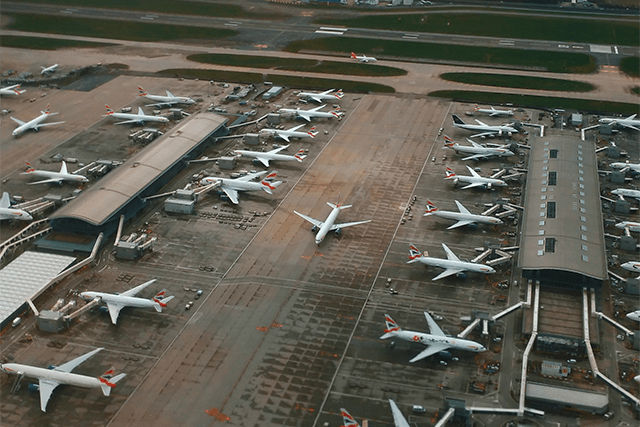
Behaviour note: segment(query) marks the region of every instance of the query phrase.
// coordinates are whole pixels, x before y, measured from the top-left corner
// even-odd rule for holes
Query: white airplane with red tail
[[[446,176],[445,180],[453,180],[454,184],[462,183],[469,184],[461,188],[464,189],[479,187],[490,189],[494,186],[507,186],[506,182],[502,180],[492,177],[494,176],[488,178],[482,177],[473,169],[467,165],[467,167],[472,176],[458,176],[451,168],[447,166],[446,169]]]
[[[340,235],[343,228],[371,222],[371,220],[369,220],[334,224],[340,211],[351,207],[352,205],[333,204],[327,201],[327,203],[332,209],[332,210],[325,221],[320,221],[298,212],[294,211],[300,217],[313,224],[312,232],[316,232],[315,242],[318,246],[330,231],[334,231],[335,235]]]
[[[9,86],[4,88],[0,88],[0,95],[4,96],[8,95],[9,96],[19,95],[25,92],[25,90],[20,90],[20,84],[16,84],[16,85]]]
[[[28,183],[28,185],[51,183],[61,184],[63,181],[67,181],[79,183],[84,182],[89,182],[88,178],[82,175],[68,172],[66,162],[62,160],[62,165],[60,171],[58,172],[39,170],[34,169],[28,162],[26,163],[28,168],[26,172],[20,173],[23,175],[31,175],[46,178],[45,180]]]
[[[239,204],[238,196],[238,192],[251,191],[255,191],[262,190],[269,194],[273,194],[273,190],[280,185],[283,181],[270,181],[277,176],[277,172],[270,172],[265,178],[258,182],[250,182],[254,179],[268,173],[263,171],[248,174],[238,178],[233,179],[229,178],[205,177],[199,182],[203,185],[217,184],[217,187],[225,193],[232,203]]]
[[[302,124],[286,130],[266,128],[261,129],[260,133],[266,134],[267,136],[271,136],[285,140],[286,142],[290,142],[290,138],[296,138],[300,139],[307,138],[314,138],[318,133],[315,126],[308,131],[297,131],[301,128],[306,124]]]
[[[309,122],[310,122],[312,118],[336,118],[340,119],[343,113],[341,112],[339,107],[334,110],[329,112],[319,111],[327,105],[325,104],[322,105],[317,107],[309,110],[302,110],[299,108],[294,109],[282,108],[278,110],[278,113],[283,114],[290,114],[297,118],[301,118]]]
[[[368,57],[365,55],[357,55],[353,52],[351,52],[351,58],[354,59],[358,60],[360,62],[366,63],[375,62],[378,60],[377,59],[373,57]]]
[[[281,151],[289,147],[289,145],[282,146],[267,152],[261,152],[246,150],[234,150],[235,155],[254,158],[263,164],[264,166],[268,168],[271,160],[280,161],[290,161],[294,160],[300,162],[302,162],[307,156],[304,151],[304,149],[299,150],[295,155],[280,154]]]
[[[434,281],[450,276],[466,272],[473,272],[485,274],[492,274],[496,271],[491,267],[484,264],[460,260],[448,247],[446,244],[442,243],[441,244],[447,255],[447,259],[429,257],[428,252],[423,253],[413,245],[410,246],[409,257],[408,263],[420,262],[426,266],[444,267],[445,271],[441,273],[431,280]]]
[[[304,98],[320,103],[327,101],[333,101],[335,102],[341,100],[344,96],[342,89],[334,92],[334,89],[331,89],[320,93],[314,92],[306,92],[302,91],[297,94],[298,97]]]
[[[38,132],[41,127],[50,126],[56,125],[64,123],[64,121],[58,122],[46,123],[42,123],[46,120],[51,116],[58,114],[57,112],[53,113],[49,112],[50,105],[48,104],[45,111],[41,111],[41,115],[27,122],[22,121],[13,117],[9,117],[19,125],[11,134],[15,137],[28,130],[32,130]]]
[[[493,225],[498,225],[503,223],[503,221],[495,217],[479,214],[473,214],[458,201],[454,200],[460,212],[444,211],[439,210],[435,204],[429,200],[427,200],[425,216],[435,215],[441,218],[457,221],[456,223],[448,227],[447,229],[452,229],[468,225],[479,223]]]

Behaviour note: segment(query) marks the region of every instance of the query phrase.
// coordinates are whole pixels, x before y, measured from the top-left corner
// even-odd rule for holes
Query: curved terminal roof
[[[607,277],[607,271],[604,236],[596,155],[593,144],[578,140],[574,137],[554,136],[545,140],[532,143],[529,162],[519,263],[525,277],[540,277],[553,281],[578,283],[580,275],[603,282]]]
[[[217,114],[206,112],[190,116],[170,132],[163,135],[150,144],[113,171],[82,192],[77,198],[61,208],[52,215],[50,219],[71,219],[84,221],[95,226],[103,224],[107,221],[124,206],[160,177],[174,165],[185,158],[200,144],[226,123],[227,119]]]

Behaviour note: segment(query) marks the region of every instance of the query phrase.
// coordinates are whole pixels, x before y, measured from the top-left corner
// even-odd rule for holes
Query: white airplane
[[[640,322],[640,310],[636,310],[636,311],[629,313],[625,316],[629,319],[638,322]],[[639,381],[640,383],[640,380],[638,380]]]
[[[236,179],[211,177],[205,177],[200,181],[202,185],[208,185],[218,183],[219,187],[234,204],[238,204],[238,192],[263,190],[269,194],[273,194],[273,190],[280,185],[282,181],[271,182],[270,179],[276,178],[277,172],[269,173],[264,179],[259,182],[250,182],[250,181],[267,173],[267,171],[263,171],[261,172],[251,173]]]
[[[455,142],[449,137],[445,135],[444,138],[446,142],[445,142],[444,146],[452,149],[456,151],[456,153],[471,154],[473,155],[464,158],[461,160],[485,160],[494,157],[507,157],[512,156],[515,154],[507,148],[509,147],[505,145],[497,147],[486,147],[467,138],[467,140],[472,146],[462,146]]]
[[[296,138],[300,139],[307,138],[314,138],[318,133],[314,125],[309,131],[305,132],[297,131],[306,124],[302,124],[286,130],[282,130],[267,128],[260,129],[260,133],[266,134],[268,136],[272,136],[275,138],[280,138],[290,143],[290,138]]]
[[[632,232],[640,232],[640,222],[628,221],[622,221],[622,222],[615,224],[615,227],[623,230],[627,228]]]
[[[431,280],[436,281],[440,279],[467,271],[485,274],[492,274],[496,271],[491,267],[484,264],[462,261],[443,243],[441,244],[447,255],[447,259],[429,257],[427,252],[422,253],[413,245],[410,246],[409,257],[408,263],[412,263],[419,262],[427,266],[433,266],[446,269]]]
[[[112,388],[114,388],[119,381],[127,375],[124,373],[114,376],[114,368],[109,369],[101,376],[97,378],[78,374],[71,373],[72,370],[95,354],[104,348],[98,348],[90,352],[52,369],[35,367],[33,366],[15,363],[7,363],[0,365],[0,369],[8,374],[28,377],[37,379],[39,382],[38,387],[40,395],[41,410],[45,412],[49,400],[55,388],[62,384],[76,386],[86,388],[100,388],[105,396],[109,396]]]
[[[503,222],[499,219],[495,217],[478,214],[473,214],[458,201],[454,200],[460,212],[444,211],[440,211],[435,204],[429,200],[427,200],[425,216],[434,215],[446,219],[457,221],[456,223],[448,227],[447,229],[452,229],[472,224],[478,223],[494,225],[502,224]]]
[[[283,150],[289,147],[289,145],[285,145],[267,152],[260,152],[245,150],[234,150],[234,154],[238,155],[253,158],[259,160],[264,166],[268,168],[271,160],[282,161],[290,161],[294,160],[301,162],[307,157],[304,153],[304,149],[299,150],[295,155],[278,154]]]
[[[79,295],[88,302],[97,298],[101,302],[106,304],[113,324],[117,324],[118,317],[121,310],[125,307],[148,308],[153,308],[158,312],[162,312],[162,309],[167,307],[167,303],[175,296],[164,297],[167,291],[163,290],[150,299],[136,297],[137,294],[148,286],[156,281],[155,279],[149,281],[122,293],[116,294],[111,294],[103,292],[97,292],[89,291],[83,292]]]
[[[506,110],[496,109],[492,106],[490,106],[490,109],[484,109],[479,107],[476,103],[475,106],[474,111],[479,113],[488,114],[492,117],[507,116],[513,116],[514,112],[511,110]]]
[[[313,224],[312,232],[316,232],[315,242],[318,246],[330,231],[334,231],[335,235],[340,235],[343,228],[371,222],[371,220],[360,221],[335,224],[338,215],[341,210],[351,207],[353,205],[348,205],[344,206],[339,204],[333,204],[327,201],[327,204],[333,209],[324,222],[315,219],[300,213],[294,210],[297,215],[309,222]]]
[[[477,119],[475,121],[479,124],[467,124],[455,114],[452,114],[453,126],[456,127],[471,131],[480,131],[481,133],[472,135],[471,138],[489,136],[501,136],[504,134],[518,133],[518,130],[509,125],[488,125]]]
[[[50,105],[48,104],[45,111],[41,111],[41,115],[33,119],[28,122],[24,122],[11,116],[10,118],[19,125],[11,134],[15,137],[28,130],[33,130],[37,133],[41,127],[50,126],[56,125],[64,123],[64,121],[61,122],[43,123],[49,117],[59,113],[50,113],[49,111]]]
[[[481,352],[486,351],[485,347],[479,343],[461,338],[447,336],[425,310],[424,314],[430,329],[430,333],[407,331],[402,330],[392,318],[387,314],[385,314],[386,329],[380,339],[397,338],[412,342],[420,343],[429,346],[409,361],[415,362],[451,348],[453,349],[476,352]]]
[[[3,96],[8,96],[19,95],[25,92],[27,90],[20,90],[20,84],[16,84],[16,85],[9,86],[4,88],[0,88],[0,95]]]
[[[158,122],[165,123],[170,121],[165,117],[150,115],[145,114],[140,106],[137,114],[131,113],[126,113],[116,112],[107,105],[106,104],[107,112],[103,117],[111,117],[119,119],[125,119],[125,121],[115,123],[116,125],[125,124],[142,124],[147,121],[152,122]]]
[[[621,267],[626,270],[633,272],[637,272],[640,273],[640,262],[636,261],[629,261],[627,262],[622,264]]]
[[[626,118],[604,117],[599,120],[600,123],[609,124],[615,124],[632,129],[636,131],[640,131],[640,119],[636,119],[636,113]]]
[[[167,90],[166,92],[166,96],[158,95],[152,95],[147,93],[142,87],[138,87],[139,91],[139,96],[142,96],[152,101],[158,101],[154,104],[146,104],[147,107],[169,107],[173,105],[180,104],[191,105],[196,102],[192,98],[186,97],[175,96]]]
[[[483,187],[490,189],[494,186],[507,186],[507,184],[502,180],[496,178],[490,177],[489,178],[481,177],[475,170],[468,166],[467,167],[472,176],[458,176],[448,165],[446,168],[446,176],[445,180],[452,180],[456,186],[459,182],[469,184],[461,188],[466,189],[476,187]]]
[[[292,114],[297,118],[301,118],[309,122],[310,122],[312,118],[332,118],[334,117],[340,119],[342,114],[338,108],[333,111],[328,112],[318,111],[326,106],[326,104],[324,104],[320,106],[309,110],[302,110],[299,108],[294,109],[282,108],[278,110],[278,113],[285,114]]]
[[[25,175],[31,175],[46,178],[45,180],[28,183],[30,185],[49,183],[55,183],[59,184],[63,181],[78,182],[89,182],[88,178],[82,175],[68,172],[67,169],[66,162],[62,161],[62,165],[59,172],[40,170],[34,169],[27,161],[28,170],[20,174]]]
[[[33,219],[31,215],[24,210],[11,208],[11,204],[9,194],[8,192],[4,192],[0,201],[0,220],[5,220],[9,219],[14,220],[23,220],[27,221]]]
[[[300,97],[315,101],[316,102],[321,103],[325,101],[331,101],[335,102],[343,98],[344,94],[341,89],[334,92],[334,89],[331,89],[320,93],[314,92],[299,92],[297,96]]]
[[[41,74],[46,76],[47,75],[56,71],[59,66],[59,64],[54,64],[54,65],[47,67],[41,67],[43,66],[39,67],[42,68]]]
[[[365,55],[364,54],[360,56],[357,55],[353,52],[351,52],[351,58],[354,59],[359,60],[357,61],[367,63],[372,62],[376,62],[377,60],[376,58],[372,57],[368,57]]]
[[[391,408],[394,420],[395,427],[410,427],[410,426],[406,419],[402,414],[400,410],[393,400],[389,399],[389,401]]]
[[[615,162],[615,163],[610,164],[610,168],[611,167],[615,169],[621,169],[621,172],[626,172],[627,170],[631,170],[637,173],[640,173],[640,163]]]
[[[621,188],[619,188],[612,191],[611,192],[612,194],[617,195],[621,197],[627,197],[634,198],[638,200],[640,200],[640,190]]]

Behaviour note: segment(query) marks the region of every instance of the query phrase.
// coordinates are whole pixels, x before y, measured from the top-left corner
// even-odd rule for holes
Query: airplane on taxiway
[[[0,220],[8,220],[6,219],[15,220],[23,220],[27,221],[33,219],[31,215],[24,210],[11,208],[10,196],[8,192],[3,192],[2,198],[0,200]]]
[[[378,60],[377,59],[373,57],[368,57],[365,55],[364,54],[359,56],[357,55],[353,52],[351,52],[351,58],[354,59],[358,60],[360,62],[366,63],[375,62]]]
[[[318,246],[330,231],[334,231],[335,235],[340,235],[343,228],[371,222],[370,220],[342,223],[334,224],[340,211],[351,207],[353,205],[344,205],[327,202],[327,203],[332,209],[332,210],[324,222],[300,213],[294,210],[294,213],[312,224],[313,224],[312,231],[316,233],[315,242]]]
[[[477,137],[494,136],[502,136],[505,134],[509,135],[513,133],[518,133],[517,129],[510,125],[489,125],[484,123],[477,119],[474,120],[479,124],[467,124],[455,114],[452,114],[453,126],[470,131],[480,131],[480,133],[472,135],[471,138]]]
[[[622,221],[622,222],[615,224],[615,227],[623,230],[628,228],[630,232],[640,232],[640,222],[630,221]]]
[[[290,142],[290,138],[296,138],[300,139],[307,138],[314,138],[318,133],[314,125],[309,131],[297,131],[306,124],[302,124],[286,130],[273,129],[269,128],[264,128],[260,130],[260,133],[266,134],[268,136],[272,136],[275,138],[280,138],[286,141],[286,142]]]
[[[264,166],[268,168],[271,160],[280,161],[290,161],[294,160],[300,162],[301,162],[307,157],[304,153],[304,149],[299,150],[295,155],[290,155],[280,154],[281,151],[289,147],[289,145],[285,145],[287,146],[282,146],[267,152],[261,152],[245,150],[234,150],[234,153],[241,156],[254,158],[261,162]]]
[[[144,106],[151,107],[169,107],[178,104],[192,105],[196,102],[192,98],[186,97],[175,96],[167,90],[166,92],[166,96],[158,95],[152,95],[147,93],[142,87],[138,87],[139,91],[139,96],[142,96],[152,101],[158,102],[154,104],[147,104]]]
[[[89,182],[88,178],[82,175],[68,172],[66,162],[62,160],[62,165],[59,172],[40,170],[34,169],[27,161],[28,170],[20,174],[25,175],[34,175],[32,176],[47,178],[45,180],[28,183],[28,185],[51,183],[61,184],[63,181],[78,182]]]
[[[448,227],[447,229],[452,229],[468,225],[479,223],[483,224],[496,225],[502,224],[503,221],[495,217],[483,215],[484,214],[473,214],[458,201],[454,200],[460,212],[444,211],[439,210],[435,204],[429,200],[427,200],[425,216],[435,215],[441,218],[457,221],[456,223]]]
[[[325,104],[317,107],[309,110],[302,110],[299,108],[294,109],[282,108],[278,110],[278,113],[283,114],[291,114],[295,116],[295,118],[301,118],[309,122],[310,122],[312,118],[332,118],[334,117],[340,119],[342,114],[338,108],[333,111],[327,112],[319,111],[327,105]]]
[[[0,370],[8,374],[24,377],[34,378],[38,380],[38,388],[40,395],[41,410],[45,412],[49,400],[55,388],[62,384],[76,386],[84,388],[100,388],[105,396],[109,396],[112,388],[114,388],[119,381],[127,375],[124,373],[114,376],[114,368],[109,369],[101,376],[97,378],[70,372],[79,365],[104,348],[98,348],[61,365],[53,367],[52,369],[36,367],[28,365],[16,363],[6,363],[0,365]]]
[[[312,100],[318,103],[321,103],[325,101],[337,101],[343,98],[344,94],[341,89],[334,91],[334,88],[326,91],[318,93],[316,92],[306,92],[302,91],[297,94],[298,97],[305,98],[309,100]]]
[[[454,184],[462,183],[469,184],[461,188],[464,189],[479,187],[483,187],[490,189],[494,186],[507,186],[506,182],[502,180],[492,177],[494,176],[488,178],[482,177],[473,169],[467,165],[467,167],[472,176],[461,176],[456,174],[448,165],[446,168],[446,176],[445,180],[453,180]]]
[[[260,171],[262,172],[251,173],[241,177],[233,179],[229,178],[207,177],[204,178],[199,182],[203,185],[217,184],[219,189],[226,194],[232,203],[238,204],[239,192],[263,190],[269,194],[273,194],[273,190],[280,185],[283,181],[277,181],[275,182],[269,181],[277,176],[277,172],[270,173],[263,179],[259,182],[252,182],[250,181],[267,173],[267,171]]]
[[[107,108],[107,113],[102,117],[110,117],[120,119],[124,119],[125,121],[115,123],[116,125],[127,124],[142,124],[145,122],[158,122],[165,123],[169,121],[166,117],[150,115],[145,114],[141,107],[138,108],[138,113],[128,113],[116,112],[107,105],[104,106]]]
[[[486,147],[467,138],[467,140],[472,146],[463,146],[454,141],[449,137],[445,135],[444,138],[445,142],[444,146],[455,150],[457,154],[461,153],[466,154],[471,154],[471,156],[465,157],[461,160],[485,160],[494,157],[507,157],[515,155],[508,147],[507,145],[503,145],[496,147]]]
[[[429,346],[409,361],[415,362],[423,359],[448,349],[454,349],[475,352],[482,352],[487,350],[483,345],[473,341],[462,338],[447,336],[425,310],[424,314],[430,329],[430,333],[419,332],[402,330],[392,318],[387,314],[385,314],[386,329],[384,330],[385,334],[380,337],[380,339],[397,338],[411,342],[416,342]]]
[[[615,162],[610,164],[610,167],[621,170],[621,172],[626,172],[628,169],[637,173],[640,173],[640,163]]]
[[[4,88],[0,88],[0,95],[3,96],[10,96],[19,95],[25,92],[27,90],[20,90],[20,84],[16,84],[16,85],[9,86]]]
[[[606,117],[600,119],[599,122],[603,124],[612,124],[610,125],[616,124],[636,131],[640,131],[640,119],[636,119],[637,114],[634,114],[626,118]]]
[[[113,325],[117,324],[118,317],[121,310],[125,307],[148,308],[153,308],[158,312],[162,312],[162,309],[167,307],[167,303],[175,296],[164,297],[167,291],[163,290],[150,299],[136,297],[137,294],[148,286],[157,280],[153,279],[122,293],[117,294],[113,294],[102,292],[87,291],[80,293],[80,296],[88,302],[97,298],[102,303],[106,303]]]
[[[64,123],[64,121],[58,122],[47,123],[43,123],[50,116],[58,114],[58,112],[52,113],[49,112],[50,105],[48,104],[45,111],[41,111],[41,115],[27,122],[22,121],[13,117],[9,117],[19,125],[12,133],[13,136],[16,137],[28,130],[33,130],[37,133],[41,127],[50,126],[56,125]]]
[[[612,191],[611,192],[612,194],[617,195],[620,197],[627,197],[634,198],[640,200],[640,190],[621,188],[619,188]]]
[[[496,109],[492,106],[491,105],[489,109],[484,109],[479,107],[477,103],[475,106],[474,111],[477,112],[490,115],[491,117],[508,116],[513,116],[514,114],[513,110],[506,110]]]
[[[56,71],[59,66],[59,64],[53,64],[52,66],[46,67],[41,66],[40,68],[42,68],[41,74],[46,76],[47,75]]]
[[[487,265],[479,263],[465,261],[461,261],[443,242],[441,244],[447,255],[447,259],[429,257],[428,252],[421,253],[416,246],[412,245],[410,247],[408,263],[420,262],[426,266],[433,266],[443,268],[446,270],[433,278],[432,281],[436,281],[443,278],[469,271],[484,274],[491,274],[496,273],[494,269]]]

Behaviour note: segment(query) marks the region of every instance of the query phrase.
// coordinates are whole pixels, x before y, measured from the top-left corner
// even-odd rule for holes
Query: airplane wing
[[[619,122],[617,124],[624,127],[632,129],[636,131],[640,131],[640,128],[638,128],[634,126],[626,124]]]
[[[410,427],[409,423],[408,423],[398,407],[393,400],[389,399],[389,401],[391,408],[394,420],[395,427]]]
[[[279,133],[276,133],[277,136],[289,143],[290,142],[289,137],[288,135]]]
[[[315,226],[319,228],[321,228],[323,224],[323,222],[310,217],[300,213],[294,210],[294,213],[301,217],[307,221],[311,223]]]
[[[489,127],[488,125],[477,119],[474,120],[480,125],[484,127]]]
[[[264,166],[268,168],[269,167],[269,163],[270,159],[268,158],[263,157],[259,156],[255,156],[255,158],[261,162]]]
[[[494,131],[487,131],[489,132],[485,132],[473,135],[469,138],[481,137],[488,136],[493,136],[499,133],[500,132]]]
[[[367,220],[363,221],[351,222],[346,223],[334,224],[331,228],[330,230],[332,231],[338,229],[345,228],[347,227],[371,222],[373,220]]]
[[[316,112],[325,107],[326,105],[327,104],[323,104],[310,110],[307,111],[309,111]]]
[[[309,122],[311,121],[311,117],[307,113],[306,111],[298,111],[297,113],[298,117],[300,117],[304,119]]]
[[[236,204],[240,203],[238,201],[238,193],[236,190],[223,187],[222,188],[222,189],[232,202],[232,203]]]
[[[479,174],[472,168],[468,166],[467,167],[467,168],[471,174],[473,176],[477,178],[481,178]]]
[[[421,360],[430,356],[436,354],[449,348],[450,347],[444,344],[433,344],[428,347],[428,348],[424,350],[412,359],[411,358],[410,362],[413,362]]]
[[[167,89],[166,92],[167,97],[174,98],[176,97],[169,91]]]
[[[472,224],[476,221],[466,220],[461,220],[456,223],[448,227],[447,229],[453,229],[468,225]]]
[[[285,145],[272,150],[267,153],[270,154],[274,154],[278,153],[283,150],[287,149],[289,146],[290,145]],[[301,126],[303,126],[302,124]]]
[[[145,104],[146,107],[155,107],[170,106],[178,103],[178,101],[166,101],[164,102],[152,104]]]
[[[39,388],[41,408],[42,412],[46,412],[46,408],[49,400],[54,390],[60,383],[54,381],[41,379],[39,381]]]
[[[117,324],[117,322],[121,309],[125,307],[125,305],[116,303],[107,303],[107,307],[113,324]]]
[[[155,282],[158,279],[153,279],[147,282],[146,282],[120,294],[122,296],[127,296],[132,297],[134,296],[149,285]]]
[[[458,257],[443,243],[441,243],[441,244],[447,255],[447,258],[450,260],[456,261],[460,261]]]
[[[104,348],[98,348],[96,349],[65,363],[54,368],[55,371],[65,372],[69,373],[79,365],[103,349]]]
[[[316,102],[322,102],[322,100],[316,96],[315,95],[312,95],[308,96],[308,98]]]
[[[464,187],[461,187],[462,190],[471,188],[483,186],[485,185],[484,183],[476,182],[474,183],[472,183]]]
[[[319,95],[327,95],[334,91],[334,89],[330,89],[326,91],[320,93]],[[631,120],[633,117],[632,115]]]
[[[267,171],[261,171],[259,172],[251,173],[236,179],[239,181],[250,181],[263,175],[267,173]]]
[[[491,156],[486,154],[482,153],[484,154],[477,154],[463,158],[462,159],[463,161],[470,160],[477,160],[486,159]]]
[[[138,119],[130,119],[132,120],[128,120],[120,122],[115,123],[116,125],[127,124],[134,123],[138,123],[142,120]]]
[[[469,214],[471,214],[469,210],[464,207],[459,201],[455,200],[454,201],[458,208],[460,213]]]
[[[4,192],[2,197],[0,201],[0,208],[8,208],[11,206],[9,194],[8,192]]]
[[[60,122],[42,123],[37,125],[38,129],[40,127],[51,126],[61,124],[66,122],[62,121]]]
[[[63,181],[63,179],[61,178],[49,178],[51,179],[41,180],[43,181],[32,182],[28,183],[28,185],[32,185],[50,183],[59,183]]]
[[[288,132],[292,132],[296,131],[302,127],[306,125],[305,124],[301,124],[301,125],[296,126],[292,128],[285,130]]]
[[[13,121],[17,123],[21,126],[26,124],[26,123],[18,119],[11,117],[10,117]]]
[[[431,335],[435,335],[445,337],[446,335],[437,324],[429,314],[429,313],[425,311],[424,314],[430,329],[430,333]]]
[[[463,270],[452,269],[448,269],[443,272],[432,279],[432,281],[434,281],[447,277],[463,272]]]
[[[485,148],[482,145],[468,138],[466,138],[469,143],[472,144],[473,147],[478,148]]]

